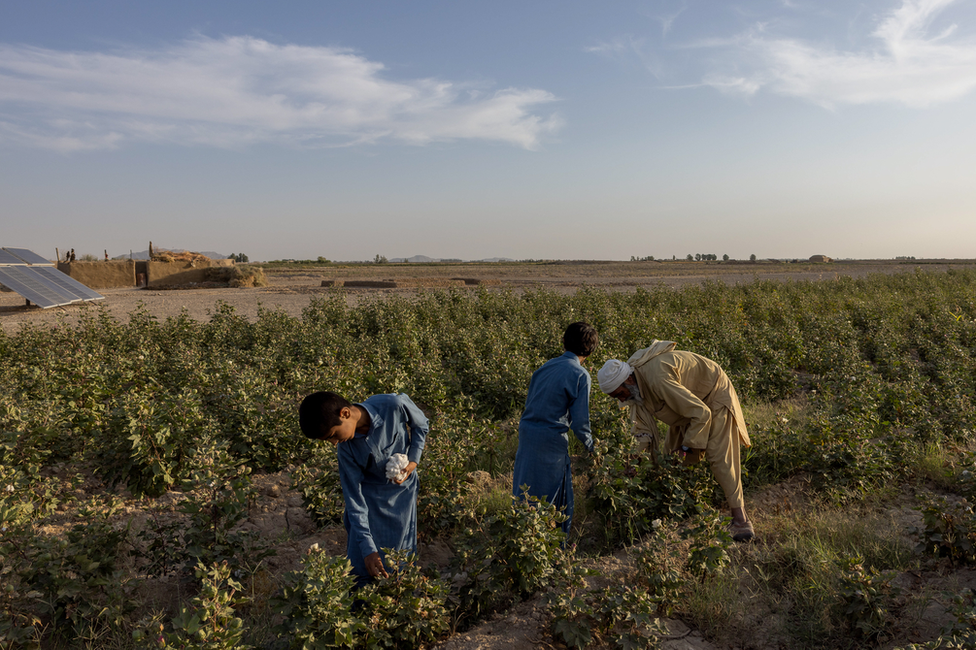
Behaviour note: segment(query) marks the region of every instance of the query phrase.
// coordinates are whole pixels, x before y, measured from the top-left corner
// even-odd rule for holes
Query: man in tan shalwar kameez
[[[694,353],[676,350],[676,342],[655,341],[649,347],[635,352],[626,363],[615,359],[608,360],[598,374],[598,381],[603,392],[630,406],[633,429],[639,452],[656,445],[657,419],[670,426],[664,449],[669,453],[677,453],[688,461],[696,462],[703,456],[709,462],[711,470],[724,492],[732,512],[732,521],[729,528],[735,541],[748,541],[755,533],[745,511],[742,488],[739,446],[751,444],[735,389],[724,371],[717,363]]]

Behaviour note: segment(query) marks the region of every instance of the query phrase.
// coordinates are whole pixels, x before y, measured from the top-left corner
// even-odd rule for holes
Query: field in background
[[[976,260],[871,260],[841,261],[826,263],[762,261],[754,262],[691,262],[678,260],[672,261],[612,262],[598,261],[501,262],[452,264],[442,263],[418,264],[345,264],[327,265],[278,263],[264,266],[265,272],[274,283],[289,286],[318,286],[322,280],[369,280],[422,278],[446,280],[456,278],[484,280],[509,287],[549,287],[563,290],[576,288],[583,284],[608,288],[631,288],[639,286],[684,286],[714,280],[735,284],[761,279],[779,280],[790,279],[820,280],[841,277],[863,277],[871,273],[892,273],[914,268],[942,271],[952,268],[975,268]]]
[[[465,290],[516,291],[544,289],[563,295],[575,293],[581,286],[628,292],[641,288],[663,287],[682,288],[712,281],[733,285],[750,283],[757,280],[788,281],[820,281],[845,277],[862,278],[872,274],[889,274],[921,269],[936,272],[976,268],[976,260],[867,260],[821,264],[768,262],[605,262],[573,261],[520,263],[406,264],[283,264],[262,265],[269,286],[253,288],[188,287],[171,290],[126,288],[99,290],[107,299],[91,307],[122,317],[136,309],[144,309],[161,319],[178,315],[184,311],[195,320],[209,320],[218,301],[231,304],[243,318],[254,321],[262,309],[280,310],[291,316],[300,316],[312,298],[342,295],[349,306],[367,300],[411,296],[428,289],[463,284]],[[10,333],[24,324],[76,323],[87,308],[75,305],[48,310],[26,307],[24,299],[15,293],[0,291],[0,327]],[[354,288],[321,286],[325,283],[356,281],[397,281],[398,287]]]

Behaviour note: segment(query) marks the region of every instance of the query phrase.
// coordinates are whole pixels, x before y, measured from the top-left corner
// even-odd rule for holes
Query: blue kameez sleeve
[[[571,428],[576,436],[589,452],[593,452],[594,444],[591,433],[589,411],[589,401],[591,386],[591,376],[584,370],[579,376],[575,398],[571,404],[569,410],[571,421]]]
[[[414,404],[406,394],[399,394],[398,399],[405,413],[405,421],[410,430],[411,435],[410,440],[410,445],[407,454],[408,460],[419,464],[425,444],[426,436],[429,430],[429,424],[428,420],[421,410]]]

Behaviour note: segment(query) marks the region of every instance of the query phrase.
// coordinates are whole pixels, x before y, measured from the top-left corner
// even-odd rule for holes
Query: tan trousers
[[[722,489],[731,508],[744,508],[744,503],[741,479],[740,452],[740,438],[731,412],[723,407],[713,411],[709,437],[704,457],[708,460],[712,472]]]

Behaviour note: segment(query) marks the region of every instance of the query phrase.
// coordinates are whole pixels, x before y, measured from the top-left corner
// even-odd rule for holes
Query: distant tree
[[[317,262],[321,264],[327,264],[332,263],[328,259],[322,256],[317,257]]]
[[[757,258],[758,257],[754,254],[751,254],[749,259],[750,259],[751,262],[755,262]]]
[[[383,264],[388,263],[388,259],[384,256],[377,254],[374,259],[374,263],[377,264]]]
[[[688,261],[692,261],[694,259],[692,254],[689,253],[686,258]]]
[[[696,254],[695,255],[695,261],[701,261],[702,257],[703,256],[699,253],[698,253]]]
[[[731,257],[727,254],[724,254],[723,257],[723,261],[728,261],[730,258]]]
[[[243,253],[239,253],[237,254],[232,254],[227,258],[233,260],[237,263],[248,263],[249,259],[247,255]]]

